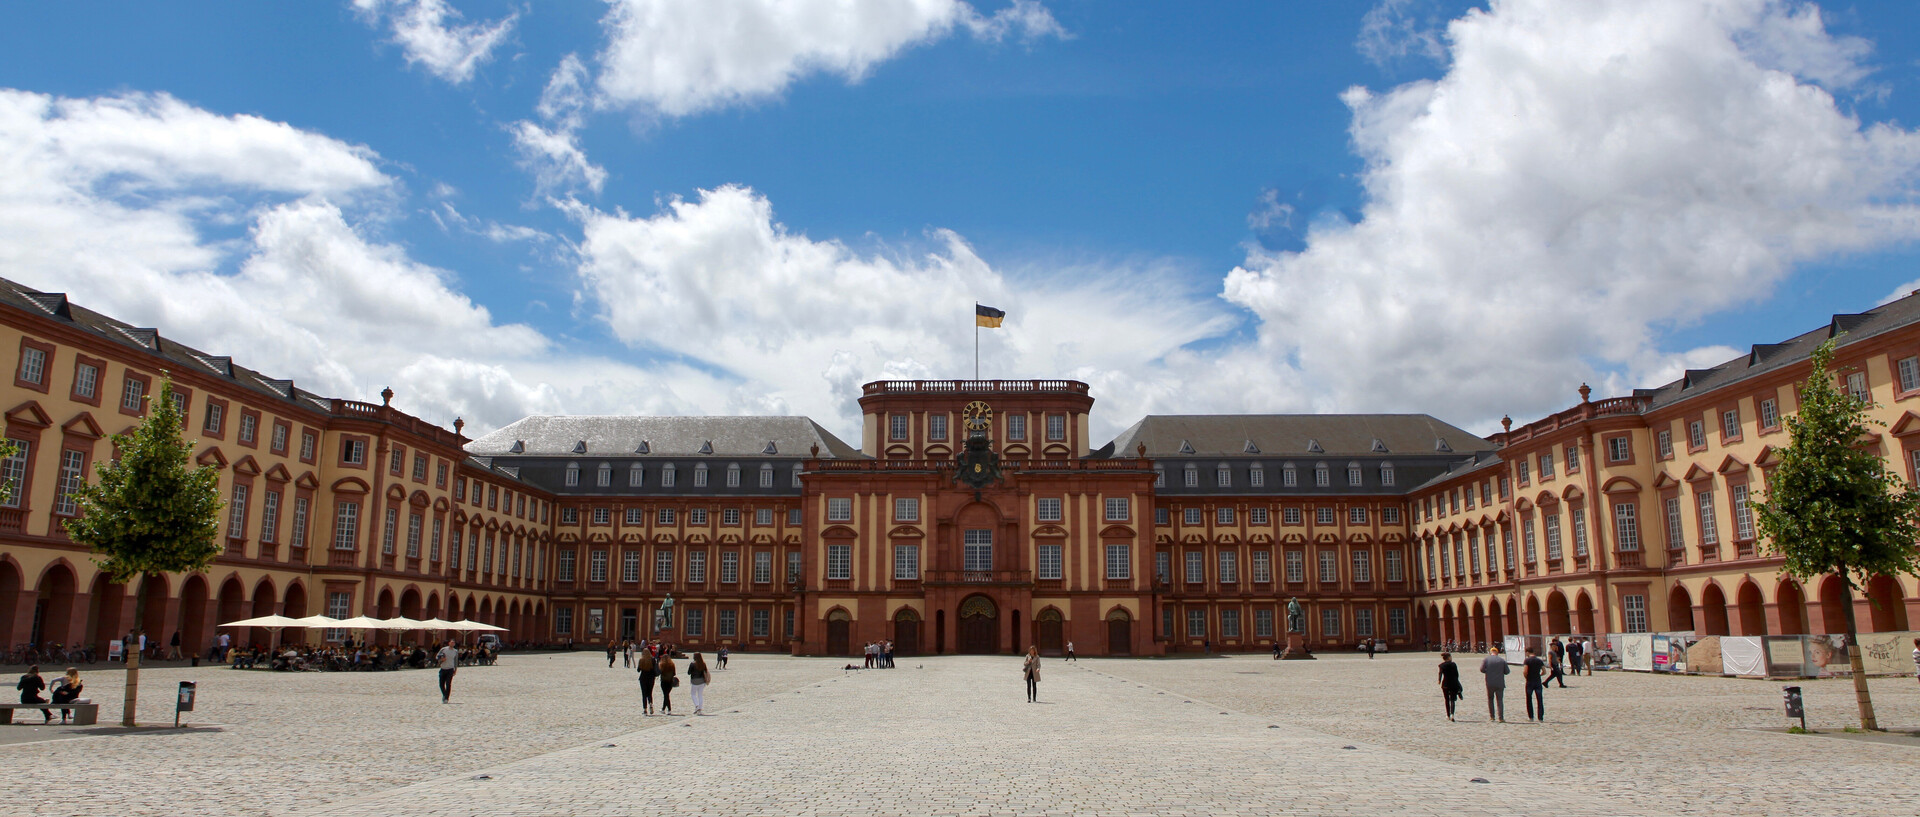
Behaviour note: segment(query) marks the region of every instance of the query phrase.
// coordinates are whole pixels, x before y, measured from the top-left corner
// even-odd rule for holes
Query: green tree
[[[1835,340],[1829,340],[1813,352],[1808,380],[1800,386],[1798,411],[1787,420],[1792,443],[1780,452],[1779,464],[1767,475],[1766,501],[1754,503],[1760,530],[1771,550],[1784,557],[1783,570],[1803,582],[1833,573],[1840,578],[1849,658],[1862,728],[1878,730],[1859,647],[1853,595],[1870,576],[1920,573],[1920,498],[1881,457],[1862,444],[1872,421],[1865,417],[1865,404],[1839,388],[1831,368]]]
[[[64,525],[71,540],[88,546],[96,555],[95,561],[114,583],[137,581],[135,622],[144,622],[147,579],[159,574],[203,571],[223,549],[217,540],[221,502],[218,491],[218,469],[191,466],[192,443],[181,438],[182,412],[175,404],[171,379],[163,377],[158,393],[147,396],[147,418],[130,433],[111,438],[118,456],[110,462],[96,465],[97,480],[76,492],[80,513]],[[135,725],[139,664],[137,650],[128,644],[127,677],[123,725]]]

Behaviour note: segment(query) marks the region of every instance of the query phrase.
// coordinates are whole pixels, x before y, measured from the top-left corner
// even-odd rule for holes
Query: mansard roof
[[[1124,431],[1110,444],[1114,457],[1135,457],[1142,442],[1149,458],[1232,456],[1238,458],[1253,456],[1275,460],[1360,456],[1383,458],[1468,454],[1495,448],[1491,442],[1426,414],[1304,414],[1296,415],[1149,415]],[[1191,447],[1193,453],[1181,453],[1183,444]],[[1247,453],[1257,447],[1258,455]]]
[[[700,456],[765,458],[770,445],[780,457],[807,458],[816,444],[822,459],[864,458],[862,454],[805,416],[569,416],[535,415],[509,424],[468,444],[468,453],[483,456],[618,458],[636,457],[677,458]]]

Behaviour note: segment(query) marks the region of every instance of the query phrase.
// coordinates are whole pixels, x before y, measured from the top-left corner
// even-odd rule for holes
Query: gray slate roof
[[[510,424],[467,444],[468,453],[478,456],[629,456],[809,457],[812,446],[818,444],[822,459],[864,458],[857,448],[849,446],[805,416],[701,416],[679,417],[630,416],[567,416],[535,415]],[[771,441],[775,450],[770,454],[765,450]],[[585,442],[585,452],[578,452],[579,443]],[[710,443],[711,452],[701,452]]]
[[[1406,456],[1461,455],[1495,448],[1491,442],[1425,414],[1327,414],[1323,415],[1150,415],[1125,430],[1111,444],[1113,457],[1136,457],[1138,444],[1145,442],[1149,459],[1188,456],[1261,456],[1271,458],[1290,458],[1399,455]],[[1181,451],[1183,441],[1194,450],[1189,454]],[[1315,441],[1322,451],[1310,450]],[[1247,450],[1249,441],[1258,452]]]

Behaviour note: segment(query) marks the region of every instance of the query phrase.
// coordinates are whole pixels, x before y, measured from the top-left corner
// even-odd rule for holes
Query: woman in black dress
[[[654,700],[653,691],[658,672],[656,660],[651,651],[643,647],[637,656],[638,675],[642,698],[643,708],[643,715],[652,715],[654,711]]]
[[[1450,653],[1443,652],[1438,667],[1438,681],[1442,691],[1448,720],[1454,721],[1456,702],[1463,697],[1463,690],[1459,677],[1457,665],[1451,659]]]

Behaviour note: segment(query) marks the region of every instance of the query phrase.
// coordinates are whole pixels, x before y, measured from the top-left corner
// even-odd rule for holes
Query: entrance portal
[[[957,633],[957,652],[963,654],[997,654],[998,648],[997,606],[985,596],[972,596],[960,606]]]
[[[1049,656],[1060,655],[1064,653],[1063,620],[1060,611],[1053,608],[1048,608],[1037,615],[1035,621],[1036,630],[1035,642],[1041,653]]]
[[[916,655],[920,652],[919,643],[921,621],[915,611],[909,608],[903,608],[895,615],[893,640],[895,655]]]
[[[1131,618],[1125,609],[1117,608],[1108,615],[1108,655],[1128,655],[1132,653],[1131,644]]]
[[[826,645],[826,654],[834,656],[850,655],[850,616],[845,610],[836,609],[828,613]]]

